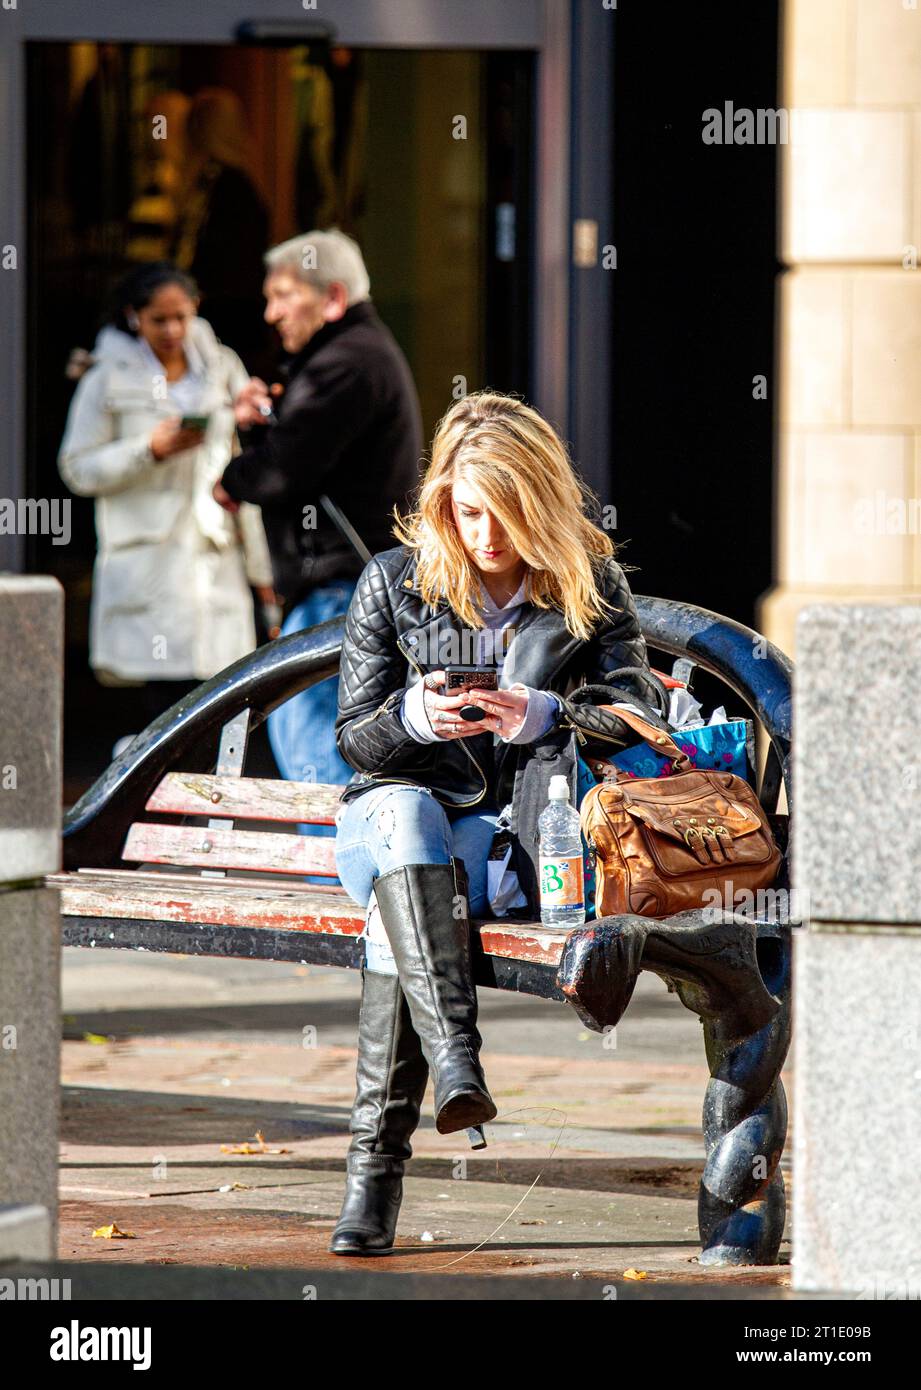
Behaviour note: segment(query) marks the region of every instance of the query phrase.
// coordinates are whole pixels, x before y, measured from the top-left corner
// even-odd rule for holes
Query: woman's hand
[[[529,701],[527,688],[517,683],[508,689],[488,690],[470,689],[466,695],[466,701],[482,708],[493,722],[491,726],[495,732],[505,739],[512,738],[520,729],[526,717]]]
[[[150,436],[149,447],[155,459],[160,462],[173,455],[199,446],[204,440],[204,431],[200,429],[181,429],[181,417],[176,416],[159,422]]]
[[[436,694],[437,688],[444,685],[446,673],[442,670],[430,673],[425,677],[423,702],[432,731],[444,739],[461,738],[489,732],[510,738],[522,724],[527,708],[528,696],[523,687],[504,691],[483,691],[473,689],[450,695]],[[484,709],[483,719],[475,721],[462,720],[459,715],[460,708],[471,703]]]
[[[283,606],[280,599],[272,585],[256,585],[255,592],[259,603],[262,608],[268,637],[273,640],[281,635],[281,629],[280,622]]]
[[[230,495],[218,479],[215,483],[212,490],[213,499],[223,508],[232,514],[240,511],[240,503]]]

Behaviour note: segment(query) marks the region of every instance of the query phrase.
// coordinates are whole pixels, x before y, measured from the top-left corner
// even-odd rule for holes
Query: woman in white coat
[[[94,497],[97,540],[90,619],[90,664],[102,685],[146,683],[144,709],[151,720],[190,689],[253,649],[257,645],[251,584],[264,604],[273,602],[271,563],[259,509],[246,503],[233,515],[214,502],[212,490],[236,448],[233,400],[249,376],[237,354],[219,343],[209,325],[197,316],[197,287],[188,275],[161,262],[134,272],[118,291],[112,325],[102,331],[93,353],[95,364],[80,381],[72,401],[58,460],[60,475],[75,495]]]

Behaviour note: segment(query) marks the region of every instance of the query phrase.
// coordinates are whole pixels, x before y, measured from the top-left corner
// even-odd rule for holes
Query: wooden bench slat
[[[336,896],[314,890],[312,886],[251,880],[196,880],[178,885],[171,875],[142,874],[124,871],[56,873],[45,877],[46,884],[61,891],[61,914],[69,917],[134,919],[153,922],[200,922],[213,924],[215,928],[240,926],[311,933],[358,936],[363,929],[365,912],[344,893]],[[565,938],[546,933],[539,923],[504,924],[494,921],[475,921],[473,926],[486,956],[557,966]]]
[[[122,859],[144,863],[163,863],[214,869],[237,868],[288,874],[317,874],[337,875],[333,838],[231,829],[136,823],[130,828],[122,853]]]
[[[143,875],[121,870],[119,878],[113,873],[60,873],[46,876],[45,885],[60,890],[62,915],[86,918],[130,918],[154,922],[201,922],[221,926],[244,926],[357,936],[363,929],[365,913],[345,892],[331,894],[308,885],[282,882],[196,879],[179,883],[173,875]]]
[[[243,778],[174,772],[164,777],[146,803],[146,810],[164,813],[260,820],[290,823],[333,824],[343,788],[338,785],[256,778]]]
[[[62,871],[60,875],[47,875],[45,881],[50,886],[62,886],[55,881],[69,879],[71,872],[90,875],[100,878],[148,880],[164,885],[199,885],[203,882],[202,874],[195,872],[185,872],[180,868],[165,865],[148,869],[97,869],[79,868],[74,871]],[[240,871],[230,870],[222,882],[226,884],[251,886],[260,884],[281,886],[286,893],[322,893],[352,902],[346,891],[338,881],[307,884],[294,879],[289,882],[279,880],[275,875],[266,873],[262,878],[241,875]]]

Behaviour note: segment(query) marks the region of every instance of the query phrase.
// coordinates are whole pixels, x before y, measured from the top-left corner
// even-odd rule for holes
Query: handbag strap
[[[680,750],[670,735],[664,731],[656,728],[631,710],[609,706],[601,706],[639,734],[642,739],[656,752],[674,762],[676,771],[686,771],[691,765],[688,755]]]
[[[646,691],[652,691],[658,703],[657,715],[667,721],[670,702],[670,696],[664,684],[645,667],[624,666],[605,673],[604,684],[617,685],[617,677],[624,677]],[[649,702],[641,698],[639,703],[648,704]]]
[[[348,543],[356,552],[364,566],[371,561],[372,555],[353,526],[343,512],[326,493],[322,493],[319,498],[320,503],[340,533]]]

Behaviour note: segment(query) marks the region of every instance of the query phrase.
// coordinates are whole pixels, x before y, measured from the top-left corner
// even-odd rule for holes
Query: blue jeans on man
[[[336,745],[334,726],[337,712],[338,677],[330,677],[290,698],[269,714],[267,722],[269,741],[280,772],[286,780],[336,785],[347,783],[355,771],[341,756]],[[353,579],[338,579],[315,588],[290,611],[282,626],[281,636],[301,631],[346,613],[357,582]],[[327,836],[335,835],[335,826],[298,825],[299,833]],[[331,883],[328,878],[317,878],[318,883]]]

